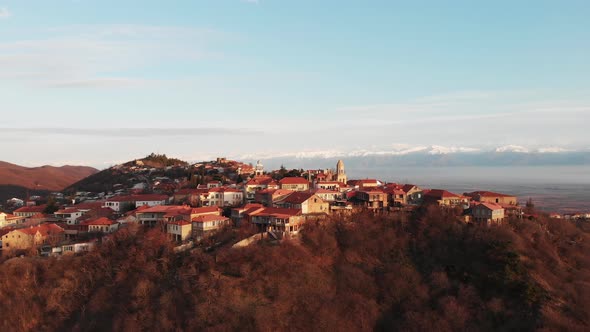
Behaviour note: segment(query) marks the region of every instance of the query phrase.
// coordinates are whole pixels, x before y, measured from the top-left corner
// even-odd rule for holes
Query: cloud
[[[361,122],[356,119],[350,123],[356,126],[363,124],[368,125],[377,124],[382,125],[396,125],[434,123],[447,123],[461,121],[471,121],[491,119],[503,119],[512,117],[544,113],[544,114],[571,113],[590,113],[590,100],[576,100],[578,101],[548,99],[542,92],[524,91],[461,91],[450,93],[423,97],[400,103],[364,105],[341,107],[334,111],[343,117],[358,117],[358,114],[363,114]]]
[[[205,127],[201,128],[105,128],[101,129],[87,128],[0,128],[0,134],[20,134],[43,135],[57,135],[80,136],[91,136],[125,138],[165,137],[194,136],[244,136],[259,135],[263,132],[255,130],[240,128],[222,128]]]
[[[48,87],[57,88],[109,88],[124,87],[141,86],[155,82],[152,80],[146,80],[127,78],[97,78],[95,79],[91,79],[71,81],[64,81],[48,82],[47,85]]]
[[[12,12],[11,12],[6,8],[0,8],[0,19],[6,19],[12,17]]]
[[[190,66],[206,60],[217,59],[224,55],[214,50],[215,45],[226,38],[226,34],[214,30],[168,26],[152,26],[116,24],[114,25],[80,25],[37,30],[32,38],[13,41],[0,41],[0,79],[18,80],[43,86],[88,87],[123,85],[137,80],[129,72],[148,72],[147,68],[154,69],[159,72],[164,72],[180,63]]]

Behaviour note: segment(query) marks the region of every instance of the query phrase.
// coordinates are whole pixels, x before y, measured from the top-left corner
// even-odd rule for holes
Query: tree
[[[49,197],[47,204],[43,211],[44,214],[52,214],[59,210],[59,208],[54,198],[53,197]]]
[[[529,214],[530,214],[534,213],[535,209],[535,204],[533,202],[532,198],[529,198],[526,203],[525,208],[525,212]]]

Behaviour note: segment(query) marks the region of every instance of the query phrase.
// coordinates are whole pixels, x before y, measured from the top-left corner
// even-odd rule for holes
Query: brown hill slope
[[[81,166],[65,166],[59,167],[45,166],[30,168],[25,167],[5,162],[0,161],[0,185],[11,185],[28,188],[29,189],[42,190],[59,191],[72,184],[86,177],[99,171],[91,167]]]

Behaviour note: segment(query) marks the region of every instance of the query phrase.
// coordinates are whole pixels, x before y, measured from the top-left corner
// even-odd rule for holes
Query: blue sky
[[[590,137],[586,132],[590,117],[590,1],[289,1],[285,0],[131,1],[68,1],[0,0],[0,159],[26,165],[57,164],[86,164],[101,168],[122,161],[140,157],[154,151],[192,160],[207,159],[220,155],[233,157],[306,152],[406,149],[424,145],[439,145],[454,149],[487,149],[510,145],[547,149],[588,149]]]

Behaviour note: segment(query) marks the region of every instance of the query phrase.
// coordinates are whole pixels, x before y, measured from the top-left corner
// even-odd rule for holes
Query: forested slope
[[[409,218],[357,215],[350,219],[308,225],[298,241],[285,241],[280,244],[262,243],[241,249],[222,248],[209,253],[198,250],[192,253],[174,254],[164,234],[133,227],[121,231],[95,251],[83,256],[57,259],[15,258],[0,264],[0,331],[59,330],[151,330],[160,331],[183,330],[297,330],[301,331],[366,330],[442,331],[553,330],[583,331],[589,329],[590,238],[586,224],[577,225],[563,221],[512,221],[508,226],[487,228],[456,223],[452,213],[431,209]]]

